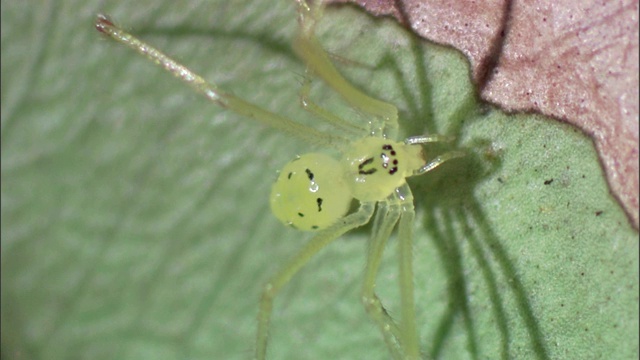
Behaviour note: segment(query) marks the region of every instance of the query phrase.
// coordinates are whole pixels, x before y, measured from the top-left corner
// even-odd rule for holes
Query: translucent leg
[[[334,225],[327,229],[320,232],[310,240],[304,248],[294,257],[264,286],[261,297],[258,318],[257,340],[256,347],[256,359],[261,360],[265,360],[268,337],[268,331],[272,310],[273,300],[281,288],[288,283],[293,276],[320,250],[346,232],[369,222],[375,207],[375,203],[362,203],[358,211],[340,220],[338,224]]]
[[[396,138],[398,128],[397,113],[397,108],[393,105],[371,97],[367,95],[352,85],[339,73],[318,41],[315,36],[315,25],[320,16],[322,9],[321,1],[315,2],[311,7],[303,0],[298,0],[300,31],[292,46],[296,53],[306,64],[311,71],[321,78],[352,105],[369,114],[381,117],[384,121],[384,135],[390,138]]]
[[[400,201],[402,211],[398,228],[398,232],[399,246],[398,244],[400,270],[399,275],[401,303],[401,333],[400,338],[404,351],[405,359],[411,360],[415,360],[419,359],[419,341],[415,318],[414,280],[412,260],[413,250],[413,230],[415,214],[413,202],[413,197],[409,186],[406,184],[396,190],[397,197]]]
[[[428,143],[439,142],[448,142],[453,141],[456,137],[445,135],[434,134],[430,135],[423,135],[410,137],[404,140],[405,144],[411,145]]]
[[[415,310],[412,259],[413,246],[412,242],[413,236],[414,214],[413,197],[409,188],[406,183],[384,201],[379,202],[378,211],[375,219],[373,233],[369,248],[362,294],[362,300],[369,315],[378,326],[382,333],[393,359],[410,360],[419,360],[419,345],[417,329],[415,321]],[[375,281],[385,245],[394,227],[398,222],[399,281],[401,301],[401,321],[399,327],[387,313],[374,291]]]
[[[342,130],[350,133],[354,136],[366,136],[368,132],[367,127],[361,127],[346,121],[343,119],[317,105],[317,104],[310,99],[311,79],[306,72],[299,92],[300,98],[301,106],[306,110],[336,127],[340,128]]]
[[[112,39],[134,50],[188,84],[196,91],[202,94],[211,101],[221,106],[237,113],[254,119],[264,124],[285,132],[316,145],[329,146],[341,146],[347,143],[347,139],[335,135],[327,134],[297,123],[287,118],[268,111],[228,93],[221,91],[213,84],[207,82],[200,76],[181,64],[175,61],[157,49],[133,36],[113,23],[106,15],[98,15],[95,25],[97,30],[107,35]]]
[[[364,280],[361,295],[362,302],[368,315],[379,328],[381,332],[393,359],[398,360],[402,360],[403,358],[400,341],[401,331],[385,309],[375,292],[375,284],[384,249],[388,239],[400,216],[400,207],[395,204],[389,206],[391,202],[387,200],[378,203],[378,210],[375,218],[372,235],[369,245]]]
[[[452,159],[466,156],[466,153],[462,151],[451,151],[438,156],[422,167],[414,172],[413,175],[420,175],[430,171],[434,169],[443,163]]]
[[[455,158],[462,157],[466,156],[466,153],[462,151],[452,151],[443,154],[437,157],[414,172],[412,175],[420,175],[425,173],[434,169],[438,166],[447,161]],[[424,135],[411,137],[407,138],[404,142],[409,145],[414,145],[437,142],[449,142],[454,140],[454,137],[445,135],[434,134],[432,135]]]

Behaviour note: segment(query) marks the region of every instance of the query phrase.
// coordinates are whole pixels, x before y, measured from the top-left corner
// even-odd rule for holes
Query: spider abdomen
[[[271,210],[277,218],[285,224],[301,230],[311,231],[323,229],[333,224],[347,213],[352,200],[349,188],[345,182],[343,170],[340,162],[329,156],[321,153],[307,153],[295,159],[284,166],[272,188],[270,199]]]

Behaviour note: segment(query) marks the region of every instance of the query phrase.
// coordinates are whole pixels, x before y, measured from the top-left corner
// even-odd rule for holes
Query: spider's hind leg
[[[173,75],[217,105],[241,115],[251,118],[263,124],[280,130],[315,145],[326,146],[340,146],[350,140],[338,135],[323,133],[317,130],[296,122],[288,118],[272,112],[219,89],[216,84],[208,82],[202,77],[184,65],[176,61],[158,49],[129,33],[115,23],[105,15],[99,14],[95,21],[96,29],[113,40],[130,48]]]
[[[315,26],[322,13],[323,7],[321,1],[314,1],[311,5],[304,0],[296,0],[298,4],[299,32],[293,43],[294,52],[305,62],[309,70],[322,79],[348,102],[353,106],[368,114],[378,117],[383,121],[383,125],[377,127],[383,130],[383,134],[378,134],[395,140],[398,128],[398,119],[397,108],[393,105],[367,95],[355,87],[339,73],[315,36]]]
[[[279,291],[286,285],[297,272],[309,262],[312,257],[325,247],[345,233],[353,229],[368,223],[374,211],[374,203],[370,202],[362,202],[359,209],[355,212],[339,220],[335,224],[330,227],[320,231],[291,259],[271,279],[264,287],[262,292],[258,316],[258,323],[255,353],[255,360],[263,360],[266,358],[268,338],[268,332],[274,300]]]
[[[299,93],[299,97],[302,108],[328,123],[332,125],[336,128],[345,133],[345,138],[349,139],[361,137],[370,131],[368,127],[357,125],[347,121],[340,117],[316,104],[310,97],[311,87],[311,78],[308,69],[304,75]]]

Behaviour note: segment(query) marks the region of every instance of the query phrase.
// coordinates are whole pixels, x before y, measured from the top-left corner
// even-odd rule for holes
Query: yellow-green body
[[[365,137],[350,146],[340,161],[321,153],[309,153],[296,158],[284,166],[272,188],[270,203],[272,211],[280,221],[299,230],[312,231],[324,229],[332,225],[346,214],[353,198],[362,201],[377,201],[385,199],[397,188],[406,182],[405,178],[410,176],[425,164],[420,146],[409,145],[376,137]]]
[[[301,230],[310,231],[324,229],[346,214],[349,209],[352,198],[349,193],[349,188],[344,179],[344,172],[340,162],[325,154],[319,153],[308,153],[295,159],[284,166],[272,188],[270,199],[271,210],[277,218],[285,224]]]
[[[401,142],[394,140],[398,129],[397,110],[395,106],[367,95],[350,84],[336,69],[315,37],[315,25],[321,16],[322,8],[320,1],[311,6],[304,0],[297,0],[300,28],[293,46],[295,53],[306,63],[309,73],[319,77],[353,106],[372,117],[370,124],[364,126],[341,119],[308,100],[309,85],[306,77],[300,93],[303,107],[332,126],[333,130],[326,132],[319,131],[267,110],[221,90],[184,66],[115,25],[105,15],[99,15],[96,21],[97,30],[138,52],[191,86],[195,90],[220,106],[288,133],[310,143],[342,150],[342,156],[339,160],[318,152],[302,155],[285,165],[272,189],[270,202],[273,213],[284,223],[302,230],[317,230],[305,246],[280,269],[264,286],[259,306],[255,352],[255,359],[266,359],[269,328],[274,298],[298,271],[318,252],[343,234],[367,223],[374,217],[372,234],[368,246],[366,266],[361,293],[361,299],[366,311],[379,329],[393,359],[398,360],[416,360],[420,358],[419,338],[415,318],[412,264],[414,207],[411,191],[406,183],[407,177],[431,171],[444,162],[464,155],[460,150],[446,153],[425,162],[421,146],[426,143],[452,140],[447,136],[431,135],[411,137]],[[375,283],[386,242],[396,225],[398,230],[400,310],[398,322],[390,316],[375,292]],[[347,213],[354,198],[360,202],[359,208],[351,213]]]
[[[421,146],[411,145],[378,137],[367,137],[356,142],[344,153],[342,162],[347,182],[353,197],[361,201],[375,201],[384,200],[397,188],[404,184],[407,177],[411,176],[425,164]]]

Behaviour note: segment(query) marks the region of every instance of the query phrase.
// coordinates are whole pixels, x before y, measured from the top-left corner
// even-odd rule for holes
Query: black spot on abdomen
[[[310,181],[313,181],[314,180],[314,176],[313,171],[312,173],[310,169],[305,169],[305,171]]]

